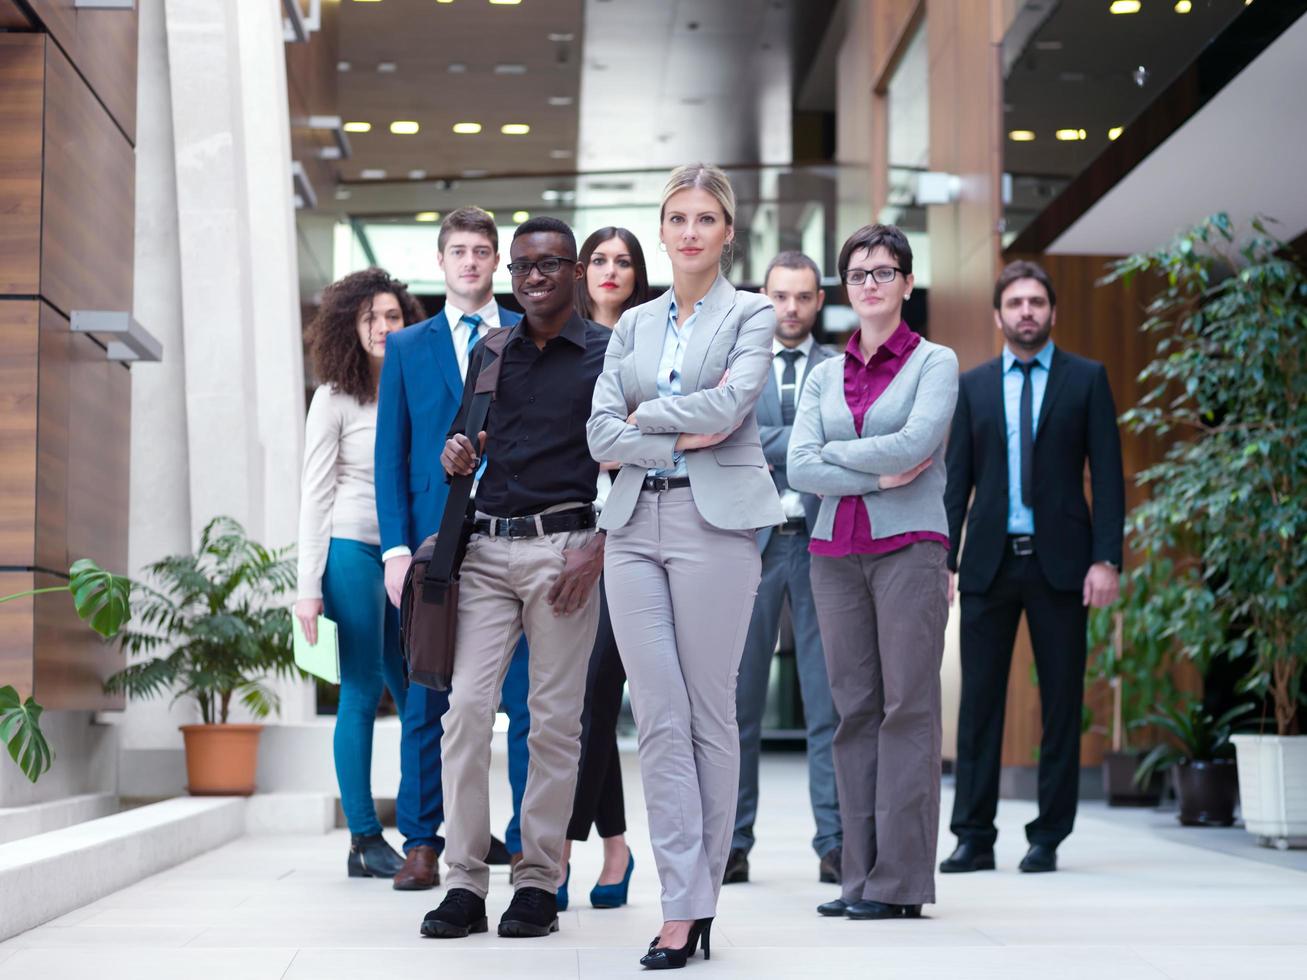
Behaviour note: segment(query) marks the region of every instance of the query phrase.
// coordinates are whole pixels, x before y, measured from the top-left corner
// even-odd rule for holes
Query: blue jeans
[[[449,692],[438,692],[415,684],[410,687],[402,717],[401,754],[401,779],[396,806],[398,829],[405,839],[405,853],[417,846],[431,846],[443,853],[444,839],[437,832],[444,819],[440,743],[443,733],[442,718],[449,705]],[[518,642],[501,690],[501,707],[509,716],[508,743],[508,769],[513,805],[513,813],[505,834],[505,844],[510,853],[521,853],[520,813],[529,764],[527,738],[530,728],[527,695],[529,683],[527,644],[524,635]]]
[[[402,716],[406,694],[399,644],[397,610],[387,601],[379,547],[351,539],[331,538],[323,581],[324,614],[337,623],[340,658],[341,680],[333,744],[334,759],[342,806],[351,834],[376,835],[382,829],[375,810],[370,781],[374,721],[384,685],[389,689]]]

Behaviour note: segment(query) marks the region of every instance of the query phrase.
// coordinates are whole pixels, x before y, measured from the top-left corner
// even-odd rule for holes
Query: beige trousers
[[[537,887],[553,893],[558,885],[564,838],[572,807],[580,752],[581,720],[588,661],[597,628],[599,609],[598,583],[583,607],[568,616],[556,615],[545,597],[564,565],[563,550],[582,547],[593,538],[593,529],[516,539],[473,534],[461,570],[458,631],[450,697],[441,743],[446,831],[447,886],[487,895],[490,874],[484,860],[491,842],[488,788],[492,727],[503,680],[519,636],[525,632],[529,648],[530,763],[521,813],[523,857],[514,874],[515,887]]]

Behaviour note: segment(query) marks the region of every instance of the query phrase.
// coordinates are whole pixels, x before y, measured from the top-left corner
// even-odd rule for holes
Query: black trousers
[[[1035,556],[1018,557],[1007,553],[987,593],[961,595],[961,641],[962,689],[958,736],[956,790],[951,827],[957,838],[990,848],[998,836],[994,823],[997,809],[1007,689],[1014,643],[1022,610],[1027,616],[1037,674],[1043,727],[1038,764],[1038,817],[1025,827],[1029,843],[1056,846],[1072,831],[1078,799],[1081,726],[1086,650],[1086,612],[1081,594],[1054,590],[1048,585]]]
[[[621,771],[616,729],[626,677],[612,629],[606,596],[601,579],[600,618],[594,646],[589,663],[582,719],[581,751],[573,811],[567,830],[567,839],[575,841],[587,840],[592,824],[602,839],[625,834],[626,828]]]

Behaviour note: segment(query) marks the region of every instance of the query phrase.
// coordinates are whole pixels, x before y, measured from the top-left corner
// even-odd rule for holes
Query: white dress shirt
[[[791,349],[799,351],[803,355],[795,360],[795,380],[794,403],[797,409],[800,388],[809,365],[811,350],[816,342],[810,333],[796,348],[788,348],[778,340],[773,339],[773,368],[776,387],[779,399],[782,393],[783,379],[786,363],[779,355],[784,350]],[[787,518],[791,519],[806,517],[800,493],[787,488],[780,496],[783,509]]]
[[[470,326],[461,319],[467,311],[459,309],[454,303],[447,301],[444,308],[451,332],[454,349],[459,368],[460,377],[466,379],[469,359],[468,344]],[[499,309],[493,295],[488,303],[474,313],[481,317],[480,336],[490,329],[499,327]]]

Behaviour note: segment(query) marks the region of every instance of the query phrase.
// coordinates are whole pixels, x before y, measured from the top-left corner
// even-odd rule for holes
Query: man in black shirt
[[[489,878],[484,857],[490,842],[488,794],[492,724],[500,686],[519,634],[525,631],[529,647],[530,770],[521,812],[523,858],[514,871],[515,896],[498,924],[501,937],[544,936],[558,929],[556,893],[565,834],[577,779],[586,670],[599,616],[598,579],[603,566],[604,534],[596,531],[594,506],[598,466],[589,454],[585,432],[595,383],[601,372],[610,332],[573,312],[574,285],[583,275],[572,230],[554,218],[535,218],[517,227],[509,254],[514,293],[527,315],[502,338],[487,337],[474,351],[463,402],[440,460],[448,474],[474,473],[483,452],[488,463],[476,491],[477,521],[462,565],[455,663],[442,743],[448,894],[421,924],[424,936],[454,939],[487,929],[485,901]],[[465,433],[475,373],[501,349],[498,384],[483,432]]]

